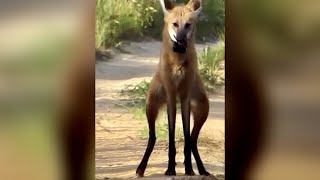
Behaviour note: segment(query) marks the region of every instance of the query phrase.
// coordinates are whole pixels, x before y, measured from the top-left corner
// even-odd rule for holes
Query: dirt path
[[[146,147],[147,141],[137,138],[137,130],[143,126],[140,121],[133,119],[133,115],[125,108],[114,106],[124,100],[124,97],[119,96],[119,92],[123,89],[125,85],[139,82],[145,79],[150,79],[155,70],[158,61],[160,45],[160,42],[144,42],[142,43],[132,43],[124,49],[130,53],[122,53],[115,56],[112,60],[106,61],[98,61],[96,65],[96,176],[98,179],[111,178],[122,178],[126,179],[135,177],[135,171],[137,166],[140,162]],[[224,147],[224,96],[221,92],[220,94],[210,95],[210,112],[208,120],[204,126],[200,136],[206,136],[220,142],[222,147]],[[205,166],[209,172],[216,175],[220,179],[224,179],[224,148],[214,148],[203,146],[199,146],[200,153]],[[167,166],[167,155],[166,142],[157,142],[145,173],[146,178],[157,179],[163,176]],[[176,157],[177,165],[176,170],[178,175],[184,174],[183,157],[183,144],[177,144],[177,153]],[[177,113],[177,126],[181,126],[181,115]],[[198,173],[194,159],[193,160],[193,166],[196,173]],[[198,45],[200,49],[206,45]]]

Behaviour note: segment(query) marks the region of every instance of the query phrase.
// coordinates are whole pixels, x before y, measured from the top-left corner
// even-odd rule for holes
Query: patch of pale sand
[[[147,121],[142,121],[134,120],[132,115],[128,109],[115,107],[115,104],[119,103],[126,98],[118,95],[124,87],[129,84],[138,83],[145,79],[150,79],[155,69],[158,62],[158,54],[160,46],[160,42],[149,42],[147,43],[132,43],[131,54],[121,54],[117,56],[113,60],[106,62],[98,62],[96,65],[96,178],[126,178],[134,177],[136,168],[140,162],[147,144],[147,140],[142,140],[137,137],[137,132],[139,128],[146,126]],[[224,140],[224,96],[210,95],[210,113],[207,121],[203,127],[200,136],[208,137],[217,141]],[[166,169],[167,165],[168,154],[166,146],[166,142],[157,142],[150,158],[148,167],[146,170],[145,175],[152,179],[164,178],[163,174]],[[214,174],[224,174],[224,154],[223,149],[210,148],[199,146],[199,151],[206,168],[210,172]],[[183,159],[183,143],[177,143],[177,153],[176,157],[177,165],[176,170],[178,174],[184,174]],[[182,128],[181,114],[177,112],[177,127]],[[194,170],[197,174],[197,169],[195,164],[193,164]]]

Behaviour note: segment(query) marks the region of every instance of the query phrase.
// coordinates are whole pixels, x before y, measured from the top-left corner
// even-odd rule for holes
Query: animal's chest
[[[173,66],[172,73],[172,79],[176,87],[178,87],[185,78],[187,78],[186,73],[186,68],[185,68],[182,66],[175,66],[174,68]]]

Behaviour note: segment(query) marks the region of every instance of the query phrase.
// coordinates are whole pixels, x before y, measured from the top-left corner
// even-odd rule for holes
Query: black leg
[[[207,172],[200,157],[198,150],[197,145],[198,136],[200,131],[199,132],[200,128],[195,126],[193,129],[191,136],[191,142],[192,148],[192,152],[196,161],[199,173],[201,175],[209,176],[210,174],[211,173]]]
[[[156,141],[155,128],[155,123],[158,113],[158,106],[154,106],[154,103],[151,103],[147,105],[147,111],[146,113],[148,121],[149,129],[149,138],[147,147],[145,153],[141,162],[136,171],[136,175],[139,177],[141,177],[143,176],[148,163],[149,158],[152,152]]]
[[[169,156],[168,168],[166,172],[165,171],[165,175],[176,175],[175,166],[176,162],[175,161],[176,152],[175,143],[175,130],[176,112],[176,101],[175,96],[171,96],[170,98],[168,95],[167,106],[168,121],[169,129],[169,147],[168,158]]]
[[[191,110],[193,114],[194,120],[194,124],[193,129],[191,135],[191,140],[192,152],[196,161],[198,169],[200,175],[205,175],[207,176],[211,174],[206,171],[206,170],[200,157],[197,146],[198,139],[200,131],[206,120],[208,116],[209,112],[209,102],[203,87],[194,87],[193,90],[192,99],[195,103],[191,103]]]
[[[190,102],[189,98],[181,98],[181,103],[182,117],[184,136],[184,141],[185,139],[184,146],[184,154],[185,158],[184,162],[185,168],[185,174],[188,175],[195,175],[195,174],[192,167],[191,154],[191,145],[190,126]]]
[[[138,177],[142,177],[144,175],[145,169],[146,169],[149,158],[153,150],[156,140],[156,138],[154,130],[150,130],[149,133],[149,138],[148,145],[142,160],[140,164],[137,169],[136,173]]]

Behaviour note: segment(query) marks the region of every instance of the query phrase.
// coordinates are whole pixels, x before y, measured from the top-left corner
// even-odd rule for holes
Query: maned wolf
[[[210,175],[204,167],[197,148],[197,141],[199,133],[208,116],[209,104],[205,90],[198,71],[196,50],[195,49],[195,33],[197,18],[202,9],[201,0],[191,0],[185,5],[177,5],[169,0],[160,0],[161,5],[164,13],[164,26],[162,36],[162,45],[160,59],[157,70],[151,82],[150,88],[148,92],[146,103],[146,115],[148,120],[149,130],[149,138],[148,145],[142,160],[136,171],[137,176],[143,176],[150,156],[153,150],[156,141],[155,128],[155,123],[159,109],[163,104],[167,103],[167,108],[169,132],[169,157],[168,168],[164,175],[176,175],[175,166],[176,165],[175,158],[176,153],[175,142],[176,101],[177,95],[180,99],[185,143],[184,148],[184,152],[185,158],[184,162],[186,175],[194,175],[191,160],[191,153],[192,151],[197,164],[198,170],[200,175]],[[194,120],[194,126],[190,137],[190,109],[193,114]]]

